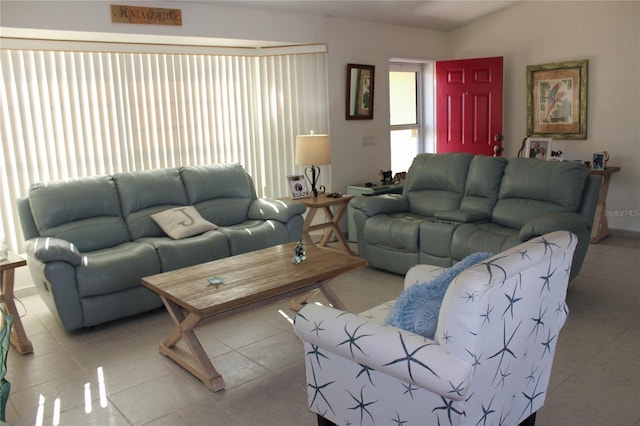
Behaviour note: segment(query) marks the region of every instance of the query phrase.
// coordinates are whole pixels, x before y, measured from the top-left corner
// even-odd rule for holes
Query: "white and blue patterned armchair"
[[[295,331],[304,342],[309,409],[318,414],[319,424],[360,425],[501,425],[534,424],[536,412],[544,403],[559,333],[568,315],[565,299],[573,254],[578,239],[571,232],[557,231],[529,241],[492,257],[464,271],[452,282],[443,299],[434,340],[383,323],[393,300],[358,315],[327,307],[309,304],[303,307],[295,318]],[[419,264],[405,276],[405,288],[418,282],[426,282],[443,269]]]

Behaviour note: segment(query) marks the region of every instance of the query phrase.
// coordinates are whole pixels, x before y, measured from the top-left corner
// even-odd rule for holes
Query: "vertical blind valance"
[[[23,243],[14,200],[25,195],[32,183],[155,168],[214,163],[241,163],[254,179],[259,196],[279,197],[287,194],[286,174],[299,173],[293,161],[295,135],[312,131],[328,132],[326,53],[278,54],[245,56],[166,53],[103,52],[2,49],[1,53],[0,84],[0,155],[4,168],[0,171],[1,187],[2,228],[11,249],[19,251]]]

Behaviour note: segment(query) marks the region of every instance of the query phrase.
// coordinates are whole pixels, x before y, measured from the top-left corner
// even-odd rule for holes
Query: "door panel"
[[[502,133],[503,95],[503,57],[486,58],[436,62],[436,152],[469,152],[475,154],[494,155],[494,145],[501,146]]]

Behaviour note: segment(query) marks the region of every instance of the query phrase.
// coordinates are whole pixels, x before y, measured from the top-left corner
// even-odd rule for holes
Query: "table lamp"
[[[312,131],[310,135],[298,135],[296,138],[295,161],[295,165],[309,166],[305,168],[305,174],[311,185],[311,190],[315,198],[318,194],[318,189],[316,186],[320,173],[319,165],[328,165],[331,161],[330,153],[329,136],[325,134],[323,135],[315,135]],[[324,186],[319,186],[320,193],[324,193],[326,189]],[[311,178],[309,175],[311,172]]]

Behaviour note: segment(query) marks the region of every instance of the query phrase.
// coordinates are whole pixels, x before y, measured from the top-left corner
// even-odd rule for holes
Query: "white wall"
[[[257,11],[240,8],[218,6],[204,2],[135,2],[139,5],[182,9],[183,25],[179,27],[169,26],[117,24],[110,23],[109,1],[9,1],[3,0],[0,4],[0,26],[10,27],[121,33],[155,34],[276,41],[295,43],[326,43],[328,47],[328,64],[330,115],[330,133],[332,141],[332,191],[344,192],[349,184],[378,179],[378,170],[390,168],[389,149],[387,59],[393,56],[425,58],[442,57],[444,50],[444,34],[440,32],[317,16]],[[345,121],[346,83],[346,63],[376,65],[374,120]],[[361,146],[365,136],[374,136],[374,146]]]
[[[148,25],[112,24],[110,20],[109,1],[4,1],[0,2],[0,26],[11,27],[126,33],[154,34],[266,40],[299,43],[326,43],[328,47],[328,63],[333,190],[343,192],[350,183],[377,180],[377,170],[390,167],[388,123],[388,103],[387,59],[391,57],[438,59],[505,56],[505,156],[510,157],[516,154],[526,130],[526,65],[581,59],[589,59],[589,79],[588,140],[560,141],[557,147],[570,159],[588,159],[593,152],[607,150],[611,156],[610,164],[622,167],[622,171],[613,176],[607,207],[614,212],[637,211],[640,207],[640,166],[640,2],[581,1],[565,2],[526,1],[481,19],[459,30],[449,33],[306,15],[274,13],[213,5],[205,2],[135,2],[139,5],[182,9],[183,25],[179,27]],[[346,63],[376,65],[374,120],[345,121]],[[640,231],[640,217],[624,215],[609,217],[609,225],[613,228]],[[362,138],[374,136],[375,146],[362,146]]]
[[[613,175],[607,201],[607,208],[613,215],[608,218],[610,228],[640,231],[640,61],[640,1],[586,1],[568,2],[526,1],[495,14],[488,16],[447,35],[447,51],[454,58],[504,55],[505,73],[504,89],[505,93],[504,112],[505,156],[511,157],[516,155],[526,131],[526,66],[531,65],[588,59],[588,123],[586,140],[554,141],[555,147],[563,151],[565,158],[590,160],[592,153],[606,150],[610,155],[610,165],[621,167],[621,171]]]

